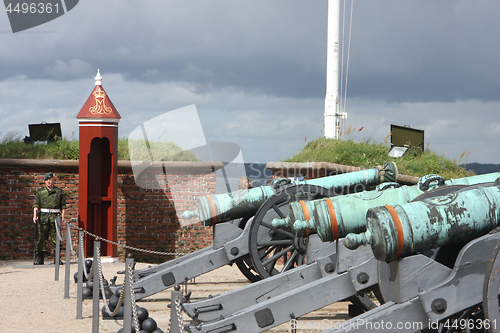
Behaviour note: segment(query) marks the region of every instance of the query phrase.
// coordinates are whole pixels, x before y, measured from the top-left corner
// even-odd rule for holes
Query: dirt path
[[[64,266],[60,266],[60,274],[59,281],[55,281],[55,268],[53,264],[41,266],[34,266],[31,261],[1,261],[0,266],[0,333],[18,332],[65,333],[87,333],[92,331],[92,300],[83,300],[83,319],[76,319],[77,286],[73,280],[73,275],[77,270],[76,262],[71,264],[70,283],[70,299],[64,299]],[[249,283],[235,266],[226,266],[196,278],[193,284],[188,284],[187,288],[193,292],[192,300],[222,293],[245,285]],[[340,302],[309,314],[299,319],[301,329],[296,332],[323,332],[325,322],[341,322],[347,319],[348,302]],[[170,302],[170,289],[150,297],[137,304],[149,310],[150,316],[155,319],[162,330],[167,331],[170,310],[167,306]],[[106,279],[110,280],[114,276],[118,276],[117,284],[123,283],[124,275],[117,275],[117,271],[123,270],[125,266],[123,261],[113,263],[103,263],[103,273]],[[100,317],[100,332],[116,332],[122,325],[122,321],[104,320]],[[290,332],[290,323],[286,323],[268,331],[271,332]],[[147,264],[137,263],[136,269],[146,268]],[[100,309],[104,305],[101,300]]]

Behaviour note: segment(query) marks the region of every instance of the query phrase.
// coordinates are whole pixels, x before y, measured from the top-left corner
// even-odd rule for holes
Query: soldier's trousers
[[[48,238],[50,237],[53,245],[52,249],[55,250],[56,244],[56,227],[55,229],[54,219],[50,218],[46,219],[39,219],[38,226],[38,242],[36,248],[37,252],[46,251],[47,246],[46,245]]]

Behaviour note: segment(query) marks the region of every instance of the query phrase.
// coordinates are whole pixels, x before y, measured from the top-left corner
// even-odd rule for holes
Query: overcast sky
[[[85,0],[61,17],[23,32],[13,33],[6,13],[0,14],[0,139],[10,132],[28,135],[28,124],[60,122],[64,136],[78,138],[78,124],[76,116],[94,87],[94,78],[98,68],[103,78],[103,86],[122,118],[119,124],[119,138],[127,137],[139,125],[167,112],[195,104],[206,142],[229,142],[240,145],[245,162],[266,162],[283,160],[303,148],[306,142],[323,136],[327,38],[327,0],[298,1],[294,0],[190,0],[136,0]],[[359,0],[354,2],[346,110],[346,126],[357,130],[347,137],[360,141],[370,138],[375,142],[383,142],[389,134],[391,124],[406,125],[425,131],[425,143],[430,150],[456,161],[465,152],[462,162],[500,163],[500,0]]]

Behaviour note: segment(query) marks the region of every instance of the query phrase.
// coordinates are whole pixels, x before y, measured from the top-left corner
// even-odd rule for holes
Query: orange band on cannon
[[[394,222],[397,232],[397,254],[395,259],[398,259],[401,255],[403,251],[404,245],[404,234],[402,225],[399,217],[397,213],[393,207],[389,205],[384,206],[390,212],[392,219],[393,217]]]
[[[305,219],[306,220],[310,220],[310,215],[307,206],[305,202],[301,200],[301,201],[298,202],[301,204]],[[305,236],[307,237],[310,233],[310,229],[306,229],[306,231]]]
[[[332,233],[333,238],[332,241],[336,240],[338,237],[338,225],[337,223],[335,210],[332,202],[330,198],[328,198],[324,201],[326,201],[330,217],[330,221]]]
[[[211,197],[207,195],[205,197],[207,198],[210,204],[211,209],[212,213],[212,225],[215,225],[216,223],[216,217],[217,215],[215,205]]]

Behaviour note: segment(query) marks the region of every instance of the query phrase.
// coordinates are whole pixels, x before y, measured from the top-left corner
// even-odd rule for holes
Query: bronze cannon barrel
[[[326,188],[335,193],[342,194],[362,191],[369,187],[373,187],[383,182],[394,182],[398,175],[396,163],[390,162],[374,168],[343,174],[302,181],[291,181],[287,179],[278,179],[274,180],[271,186],[264,186],[222,194],[202,196],[197,198],[196,209],[193,211],[186,211],[181,215],[186,221],[194,217],[198,217],[205,226],[241,218],[250,217],[254,215],[262,204],[276,192],[288,186],[297,185],[314,185]]]
[[[401,205],[387,205],[370,209],[367,214],[367,230],[360,234],[349,233],[344,240],[345,246],[351,249],[355,249],[361,245],[370,245],[375,256],[378,260],[387,262],[422,251],[442,246],[471,240],[485,234],[500,225],[500,182],[496,181],[495,186],[485,187],[480,186],[476,188],[467,190],[463,189],[451,194],[421,200]]]
[[[372,191],[368,191],[341,196],[320,199],[304,202],[296,202],[290,203],[289,215],[284,219],[276,219],[272,221],[274,227],[289,226],[297,236],[303,236],[306,232],[317,233],[323,242],[332,241],[344,237],[349,233],[358,233],[366,231],[366,215],[368,210],[380,206],[387,205],[406,204],[431,189],[435,190],[453,185],[463,186],[491,182],[500,177],[500,172],[447,180],[437,175],[429,175],[422,177],[417,185],[396,187],[391,186],[396,184],[384,183]]]

